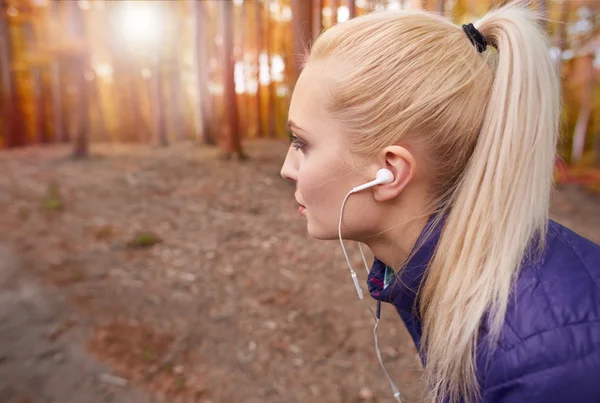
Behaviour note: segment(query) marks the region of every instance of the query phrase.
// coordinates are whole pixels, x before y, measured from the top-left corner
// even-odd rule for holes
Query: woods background
[[[263,137],[273,138],[286,136],[286,113],[296,77],[298,56],[320,32],[337,23],[370,11],[420,8],[444,14],[459,23],[475,20],[503,0],[312,0],[202,1],[190,0],[168,1],[93,1],[2,0],[0,12],[0,90],[1,94],[0,145],[7,148],[36,144],[73,142],[76,156],[86,156],[89,142],[132,142],[166,144],[184,139],[220,145],[226,153],[243,154],[241,140]],[[600,2],[595,0],[535,0],[530,4],[547,15],[546,27],[553,42],[553,57],[561,59],[564,90],[564,109],[560,153],[566,162],[600,166]]]

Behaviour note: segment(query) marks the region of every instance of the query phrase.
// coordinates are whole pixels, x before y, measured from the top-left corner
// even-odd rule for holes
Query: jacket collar
[[[418,289],[425,275],[425,272],[432,257],[440,237],[443,226],[444,220],[441,220],[437,226],[433,228],[435,217],[433,214],[427,222],[416,243],[412,251],[412,258],[405,264],[405,268],[398,275],[394,275],[392,279],[387,281],[390,283],[384,288],[384,280],[386,272],[386,264],[375,257],[367,282],[369,291],[373,298],[385,302],[391,303],[398,309],[409,311],[416,307]],[[425,239],[428,234],[429,231],[429,237]],[[388,267],[388,274],[390,270]]]

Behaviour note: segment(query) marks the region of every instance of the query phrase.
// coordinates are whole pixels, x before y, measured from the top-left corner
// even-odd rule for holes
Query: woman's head
[[[405,224],[438,211],[445,224],[419,293],[417,310],[423,322],[422,351],[426,358],[425,378],[430,400],[472,401],[478,393],[474,356],[483,319],[487,317],[491,349],[500,334],[510,293],[524,256],[544,243],[557,137],[560,99],[557,65],[551,58],[547,37],[538,23],[539,16],[518,2],[490,12],[475,25],[490,46],[481,54],[463,30],[442,17],[422,12],[375,13],[330,28],[316,40],[295,89],[289,113],[294,140],[283,167],[282,175],[297,182],[296,201],[305,205],[309,232],[317,238],[335,239],[341,201],[352,187],[373,179],[379,168],[388,168],[394,173],[395,181],[351,196],[344,212],[343,237],[368,243],[391,228],[385,241],[399,246],[403,238],[417,240]],[[381,260],[390,265],[397,264],[389,254]]]
[[[281,174],[298,182],[298,202],[306,205],[309,232],[320,239],[337,237],[337,218],[342,199],[352,187],[372,179],[379,168],[386,167],[395,174],[396,181],[389,186],[375,189],[375,200],[388,203],[370,203],[366,194],[349,201],[344,221],[346,238],[359,239],[383,231],[390,223],[388,213],[401,214],[407,217],[425,214],[424,206],[436,207],[457,181],[473,150],[484,115],[492,80],[491,68],[470,42],[461,28],[438,16],[422,12],[387,12],[367,15],[333,27],[320,36],[314,44],[295,88],[289,112],[292,132],[303,141],[299,151],[291,148]]]

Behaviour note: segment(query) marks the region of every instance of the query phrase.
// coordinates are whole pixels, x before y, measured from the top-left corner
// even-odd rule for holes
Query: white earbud
[[[385,168],[381,168],[383,169],[379,169],[376,175],[376,179],[362,185],[356,187],[351,190],[351,193],[355,193],[377,185],[383,184],[387,184],[391,183],[394,179],[393,173],[389,170]]]

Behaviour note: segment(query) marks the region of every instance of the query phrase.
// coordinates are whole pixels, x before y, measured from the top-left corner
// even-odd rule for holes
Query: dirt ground
[[[304,219],[297,214],[293,185],[282,180],[278,173],[287,147],[287,142],[254,142],[246,145],[251,161],[219,161],[217,150],[182,142],[166,148],[96,145],[89,161],[72,161],[67,147],[36,148],[0,153],[0,318],[0,403],[45,403],[286,402],[392,402],[388,386],[374,353],[370,315],[357,299],[338,243],[312,240],[307,236]],[[383,308],[380,340],[385,362],[407,402],[415,402],[420,366],[412,342],[390,306]],[[554,195],[553,217],[596,242],[600,242],[600,198],[576,187],[564,187]],[[357,268],[362,262],[354,244],[352,258]]]

